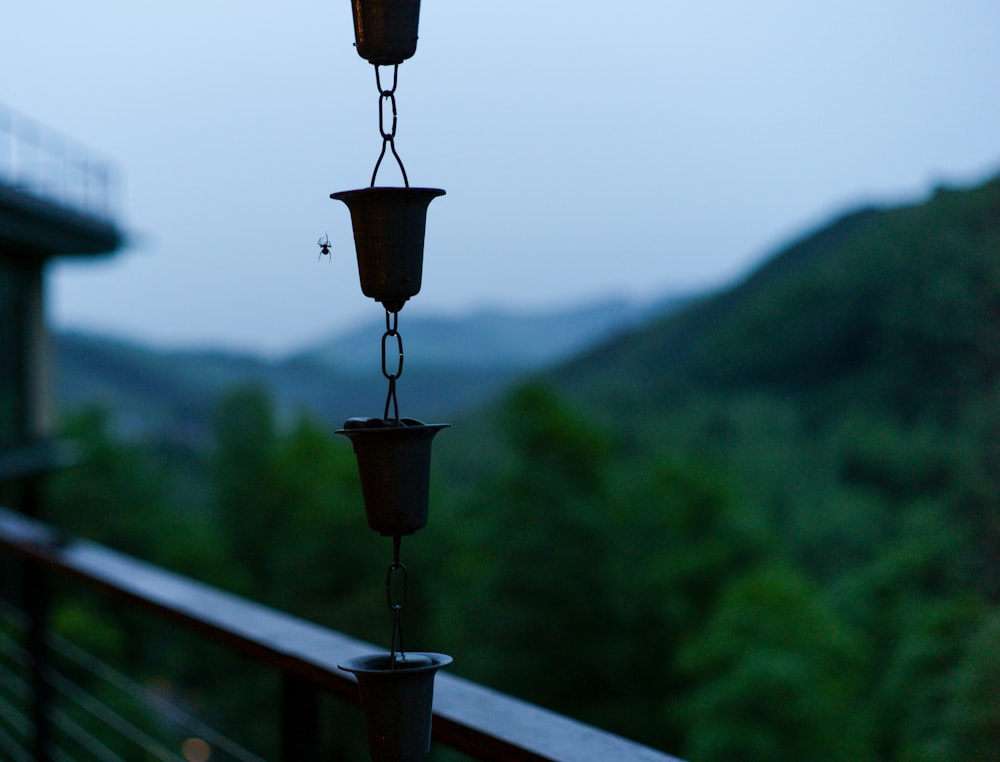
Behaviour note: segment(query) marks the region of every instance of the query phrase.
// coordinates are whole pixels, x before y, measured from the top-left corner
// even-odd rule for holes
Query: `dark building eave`
[[[111,254],[123,244],[124,236],[111,222],[38,197],[15,187],[0,184],[0,247],[27,259],[42,260],[58,256],[91,257]]]

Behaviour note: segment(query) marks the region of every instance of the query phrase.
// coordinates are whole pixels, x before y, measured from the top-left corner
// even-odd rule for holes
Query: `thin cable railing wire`
[[[7,756],[0,755],[5,759],[10,758],[18,760],[31,758],[26,746],[33,734],[34,725],[29,717],[19,708],[0,696],[0,752],[4,752]]]
[[[27,714],[0,694],[0,749],[7,753],[8,757],[18,760],[29,760],[31,756],[23,744],[2,726],[7,726],[25,742],[32,736],[34,725]],[[121,760],[91,734],[56,707],[50,707],[49,714],[55,726],[61,730],[73,741],[103,762],[117,762]],[[0,670],[3,679],[0,683],[0,689],[20,699],[25,703],[29,702],[33,692],[28,682],[15,673],[5,668]],[[1,634],[3,648],[8,651],[21,651],[18,661],[25,662],[29,660],[27,652],[5,635]],[[64,755],[66,759],[73,760],[72,756]]]
[[[28,715],[26,707],[14,703],[0,694],[0,750],[5,750],[14,747],[24,749],[24,745],[33,737],[34,729],[34,724]],[[5,680],[8,675],[3,675]]]
[[[57,746],[53,746],[50,751],[52,762],[80,762],[79,757],[70,754]]]
[[[15,733],[25,740],[32,734],[34,725],[26,712],[33,695],[30,683],[17,671],[26,669],[30,662],[27,651],[0,629],[0,688],[0,748],[8,751],[14,745],[23,748],[10,733]]]
[[[173,754],[150,736],[106,706],[70,680],[50,667],[46,671],[46,680],[68,699],[109,727],[115,730],[136,745],[165,762],[185,762],[182,758]],[[102,762],[125,762],[116,754],[91,733],[56,706],[49,706],[49,715],[54,725],[71,740]],[[25,737],[31,732],[32,724],[28,718],[0,696],[0,718],[7,718],[15,730]],[[0,630],[0,652],[22,666],[27,667],[31,662],[30,653],[5,633]],[[0,620],[4,625],[23,630],[27,628],[27,616],[8,603],[0,601]],[[0,745],[12,755],[20,757],[24,750],[10,734],[4,732]],[[63,651],[75,650],[78,658],[87,653],[54,633],[49,633],[51,641],[56,641]],[[5,686],[17,685],[20,693],[32,694],[30,686],[12,673],[8,673]],[[59,755],[72,761],[72,757],[61,751]]]
[[[27,680],[23,678],[18,670],[22,672],[29,670],[32,663],[31,653],[7,633],[8,629],[24,630],[22,615],[14,608],[4,604],[0,609],[0,622],[3,626],[0,630],[0,673],[3,677],[0,687],[7,694],[26,703],[32,699],[33,691]]]
[[[16,629],[22,632],[26,631],[28,626],[29,618],[26,614],[5,600],[0,597],[0,621],[10,625]]]
[[[28,714],[27,707],[33,695],[31,687],[18,671],[26,669],[30,662],[27,652],[12,638],[0,628],[0,692],[0,751],[4,759],[9,759],[15,762],[30,760],[31,756],[25,745],[33,734],[34,725]],[[8,622],[3,621],[5,630]]]
[[[3,681],[0,685],[1,688],[14,698],[25,702],[29,701],[34,694],[28,682],[16,672],[0,665],[0,673],[3,677]]]
[[[199,737],[215,749],[241,762],[266,762],[263,758],[250,751],[154,691],[142,685],[58,633],[49,632],[48,642],[52,652],[118,690],[134,702],[154,711],[160,717],[190,735]],[[83,688],[59,672],[50,669],[47,680],[69,700],[73,701],[92,716],[149,751],[153,746],[162,749],[159,759],[184,761],[143,730],[112,710]],[[9,653],[13,661],[26,668],[32,663],[30,653],[14,640],[0,630],[0,653]],[[27,630],[28,616],[7,602],[0,599],[0,620],[20,630]],[[21,680],[30,695],[30,686]],[[63,732],[72,735],[68,725]]]
[[[23,672],[27,671],[29,662],[23,661],[23,655],[13,650],[18,646],[15,642],[6,644],[0,641],[0,673],[4,679],[0,684],[0,690],[14,698],[26,702],[32,698],[33,691],[27,680],[22,676]],[[4,650],[7,645],[11,646],[11,652]]]
[[[53,762],[79,762],[78,759],[68,754],[63,750],[57,747],[53,747],[50,751]]]
[[[146,732],[80,687],[56,670],[51,668],[47,671],[46,679],[49,684],[65,697],[112,729],[162,762],[186,762],[181,756],[175,754]]]
[[[126,762],[123,758],[114,752],[62,710],[53,707],[50,716],[54,725],[80,746],[102,762]]]
[[[12,762],[32,762],[32,756],[24,746],[0,727],[0,751],[3,751]]]
[[[5,693],[12,698],[25,702],[29,701],[33,695],[33,690],[21,671],[12,668],[0,659],[0,675],[4,679],[0,683],[0,695]]]
[[[216,748],[243,762],[266,762],[265,760],[195,717],[154,691],[133,680],[106,663],[60,635],[52,633],[51,644],[54,651],[121,691],[134,700],[152,709],[179,728],[199,737]]]
[[[18,666],[26,669],[30,667],[31,663],[30,653],[12,638],[2,631],[0,631],[0,653]]]
[[[0,696],[0,723],[5,724],[25,738],[31,731],[33,725],[26,713],[2,696]]]
[[[80,762],[79,758],[72,756],[63,750],[55,746],[50,752],[52,758],[52,762]]]

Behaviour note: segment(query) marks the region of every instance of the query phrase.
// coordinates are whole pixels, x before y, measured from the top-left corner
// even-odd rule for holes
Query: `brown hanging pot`
[[[420,0],[352,0],[352,7],[357,52],[364,58],[374,65],[386,65],[397,64],[413,56],[417,45]]]
[[[351,440],[358,464],[367,521],[371,529],[382,535],[395,537],[411,534],[425,526],[428,518],[431,441],[436,433],[449,424],[425,424],[414,419],[402,418],[397,422],[391,419],[365,418],[352,418],[345,422],[343,429],[336,431]]]
[[[434,677],[437,671],[452,662],[451,657],[443,654],[414,652],[396,656],[395,661],[390,653],[371,654],[347,660],[340,668],[355,675],[358,682],[371,762],[419,762],[426,759],[430,750]]]
[[[391,311],[398,311],[406,300],[420,292],[427,209],[432,199],[445,194],[443,189],[400,187],[370,187],[362,189],[332,193],[331,198],[345,202],[350,212],[362,291],[365,295],[382,303]]]

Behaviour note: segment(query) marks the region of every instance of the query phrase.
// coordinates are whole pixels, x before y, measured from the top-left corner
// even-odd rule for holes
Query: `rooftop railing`
[[[275,672],[281,680],[280,714],[274,721],[280,727],[281,759],[301,762],[320,758],[317,744],[318,700],[324,692],[357,704],[358,696],[354,678],[336,667],[351,657],[381,649],[143,562],[91,542],[65,537],[52,527],[0,507],[0,552],[20,557],[37,590],[26,597],[34,610],[22,614],[6,604],[8,629],[22,633],[24,644],[7,648],[23,670],[32,667],[36,675],[20,677],[17,688],[22,696],[34,692],[34,708],[16,714],[6,730],[0,725],[0,742],[12,744],[15,733],[28,733],[33,722],[73,722],[65,713],[53,713],[39,703],[53,703],[53,692],[74,693],[73,687],[59,672],[48,666],[47,649],[58,650],[79,663],[78,649],[42,632],[45,614],[39,605],[47,599],[40,578],[54,571],[163,618],[167,622],[215,642]],[[673,757],[455,676],[441,672],[435,683],[433,732],[436,743],[483,761],[564,760],[575,762],[679,762]],[[175,753],[164,749],[150,758],[184,760]],[[146,741],[147,754],[155,747]]]
[[[0,183],[15,188],[49,202],[106,221],[111,219],[113,212],[114,173],[111,163],[67,137],[30,119],[5,106],[0,105]]]

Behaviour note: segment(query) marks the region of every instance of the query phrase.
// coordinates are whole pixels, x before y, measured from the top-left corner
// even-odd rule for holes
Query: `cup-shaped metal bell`
[[[417,762],[426,758],[430,750],[434,677],[437,671],[451,663],[451,656],[434,653],[407,653],[404,660],[397,657],[394,667],[390,653],[380,653],[353,658],[340,665],[340,669],[353,673],[358,681],[371,762]]]
[[[388,310],[397,311],[405,301],[420,292],[427,209],[433,198],[445,194],[445,190],[428,188],[371,187],[363,189],[332,193],[331,198],[342,201],[348,206],[351,217],[362,291],[365,295],[383,303]]]
[[[397,64],[413,56],[416,50],[420,4],[420,0],[352,0],[352,9],[355,29],[356,47],[359,54],[371,63],[377,65]]]
[[[400,536],[414,533],[426,525],[428,517],[431,441],[435,434],[449,424],[424,424],[418,420],[403,418],[398,421],[374,418],[351,418],[337,431],[351,440],[358,464],[367,520],[370,528],[384,536]]]

